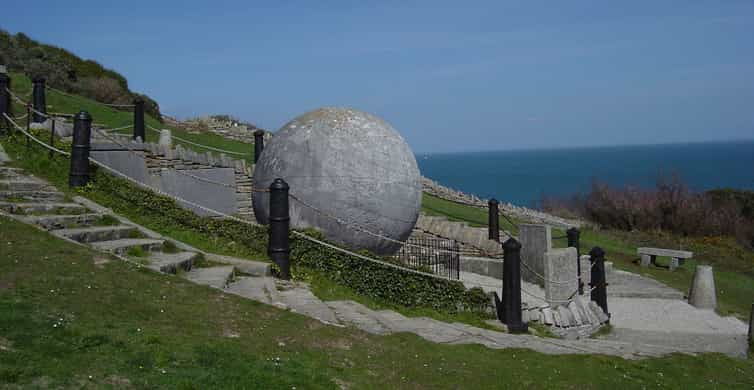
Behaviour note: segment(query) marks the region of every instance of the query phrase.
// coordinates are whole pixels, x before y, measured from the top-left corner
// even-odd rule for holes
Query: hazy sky
[[[66,48],[125,74],[132,88],[156,98],[164,112],[181,118],[208,113],[229,113],[274,131],[298,114],[325,105],[349,106],[381,116],[395,126],[417,152],[677,142],[754,138],[754,1],[551,1],[429,2],[241,1],[5,1],[0,19],[0,27],[14,33],[21,30],[36,39]]]

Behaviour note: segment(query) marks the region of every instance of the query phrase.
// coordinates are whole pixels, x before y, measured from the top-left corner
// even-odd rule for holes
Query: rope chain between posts
[[[321,215],[333,220],[339,224],[349,227],[377,238],[404,246],[413,247],[438,252],[443,252],[453,254],[459,254],[461,251],[456,251],[444,249],[428,247],[398,240],[371,231],[354,222],[350,223],[311,205],[294,195],[289,193],[289,197],[297,202]]]
[[[65,156],[70,156],[70,153],[54,147],[40,140],[33,135],[26,131],[23,127],[19,126],[16,122],[5,113],[3,115],[13,126],[35,142],[50,150],[56,152]]]
[[[171,131],[171,138],[174,138],[182,142],[199,147],[219,152],[224,153],[242,156],[248,156],[249,154],[222,149],[198,143],[173,135]],[[145,126],[153,132],[160,133],[160,130],[155,128],[150,125]]]
[[[198,176],[197,176],[184,171],[186,170],[172,169],[177,173],[205,183],[212,184],[235,189],[235,185],[233,185],[216,181]],[[134,149],[127,145],[122,143],[121,142],[102,130],[98,129],[95,129],[96,132],[113,142],[119,146],[125,148],[132,154],[136,154]]]
[[[132,108],[136,105],[130,104],[118,104],[106,103],[97,101],[98,104],[100,104],[111,107],[122,108]],[[45,89],[47,89],[60,94],[73,98],[77,98],[77,96],[68,93],[58,89],[52,87],[47,85],[45,85]]]
[[[150,186],[128,176],[109,166],[90,157],[89,161],[98,166],[142,188],[202,210],[240,223],[252,226],[257,226],[257,224],[198,204]],[[293,234],[307,240],[351,256],[404,271],[435,278],[445,280],[453,280],[444,276],[425,272],[408,268],[395,264],[365,256],[320,240],[298,231],[292,230]],[[7,119],[18,129],[42,146],[65,156],[70,156],[70,153],[51,146],[38,139],[16,124],[7,114],[3,113],[3,116]],[[258,192],[269,192],[267,191],[258,190]]]

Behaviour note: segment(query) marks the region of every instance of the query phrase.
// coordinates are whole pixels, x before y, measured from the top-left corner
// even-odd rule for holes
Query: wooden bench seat
[[[693,252],[681,250],[677,250],[658,248],[641,247],[637,249],[637,253],[641,256],[641,266],[648,266],[651,264],[657,266],[656,261],[656,256],[671,257],[671,262],[669,268],[671,271],[675,270],[678,266],[682,265],[684,260],[693,257]]]

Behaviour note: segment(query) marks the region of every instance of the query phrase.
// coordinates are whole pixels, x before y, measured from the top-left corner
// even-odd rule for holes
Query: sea
[[[716,188],[730,188],[754,190],[754,140],[746,141],[572,148],[495,151],[431,154],[416,154],[421,174],[446,186],[485,198],[494,198],[521,206],[538,208],[544,196],[563,197],[589,192],[594,180],[616,186],[637,186],[643,188],[653,188],[662,177],[678,175],[691,190],[700,191]]]

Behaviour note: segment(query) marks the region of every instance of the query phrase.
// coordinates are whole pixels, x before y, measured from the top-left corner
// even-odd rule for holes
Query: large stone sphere
[[[421,204],[421,188],[420,175],[414,155],[407,144],[392,126],[381,119],[367,113],[351,109],[325,107],[303,114],[283,126],[266,146],[255,167],[253,178],[255,188],[267,188],[275,178],[283,178],[289,185],[291,226],[298,229],[313,227],[323,232],[328,239],[354,249],[367,249],[381,255],[394,253],[400,245],[359,230],[364,230],[401,241],[408,237],[416,222]],[[269,214],[269,200],[267,192],[253,192],[253,206],[257,221],[266,225]]]

